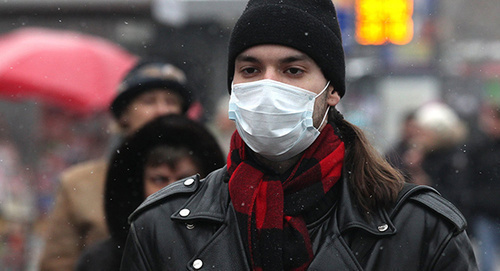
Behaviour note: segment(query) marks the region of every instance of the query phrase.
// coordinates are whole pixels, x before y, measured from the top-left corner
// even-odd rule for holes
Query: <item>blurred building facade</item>
[[[467,119],[474,114],[479,91],[492,80],[496,80],[500,71],[500,30],[496,25],[495,15],[500,11],[500,6],[496,0],[478,0],[473,2],[462,0],[415,0],[413,11],[414,33],[412,41],[406,45],[395,45],[363,46],[356,43],[354,26],[356,0],[333,0],[337,7],[341,24],[347,59],[348,92],[343,103],[358,105],[359,110],[345,112],[351,121],[374,132],[375,143],[383,150],[398,136],[398,126],[405,111],[410,110],[429,100],[445,99]],[[226,94],[226,45],[232,25],[244,7],[246,0],[205,1],[185,0],[49,0],[42,1],[28,0],[3,1],[0,5],[0,34],[20,27],[37,26],[73,30],[104,37],[121,45],[133,53],[145,57],[160,57],[170,61],[186,70],[198,97],[203,100],[207,118],[213,114],[219,97]]]

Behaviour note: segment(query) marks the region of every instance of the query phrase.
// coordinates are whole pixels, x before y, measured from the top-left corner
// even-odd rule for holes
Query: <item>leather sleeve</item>
[[[127,241],[125,246],[121,264],[120,271],[144,271],[146,270],[151,271],[153,270],[148,262],[148,258],[140,243],[137,233],[136,228],[133,222],[130,227],[128,236]]]
[[[467,271],[478,270],[473,250],[468,237],[464,230],[457,235],[451,237],[449,242],[443,247],[442,252],[436,255],[437,256],[436,261],[431,270],[438,270],[461,271]]]
[[[433,255],[429,270],[447,270],[452,271],[459,270],[478,270],[473,248],[466,231],[467,223],[465,218],[455,206],[437,193],[430,191],[423,193],[417,193],[408,200],[424,208],[429,213],[426,218],[420,219],[426,222],[427,233],[432,233],[428,239],[436,242],[429,241],[427,249],[435,251],[429,255]],[[415,209],[411,214],[415,216],[417,212]],[[436,219],[430,218],[435,217]]]

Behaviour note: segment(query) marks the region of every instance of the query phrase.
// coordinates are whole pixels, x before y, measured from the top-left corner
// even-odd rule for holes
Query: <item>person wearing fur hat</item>
[[[417,132],[414,134],[409,143],[410,146],[402,156],[404,165],[410,178],[410,181],[417,184],[424,184],[436,188],[441,194],[445,198],[454,204],[462,213],[466,218],[470,218],[470,212],[468,207],[470,199],[471,189],[468,184],[468,178],[467,174],[468,162],[467,154],[464,150],[465,145],[468,134],[468,128],[454,109],[445,103],[438,101],[434,101],[420,106],[415,112],[415,123]]]
[[[465,196],[460,194],[468,190],[461,186],[459,181],[464,175],[459,173],[465,171],[467,160],[465,153],[461,148],[465,142],[468,130],[464,123],[453,109],[445,103],[439,102],[432,102],[423,105],[416,110],[415,115],[415,121],[417,132],[412,138],[410,143],[411,147],[403,155],[403,161],[413,182],[433,186],[439,190],[445,197],[456,205]]]
[[[199,174],[200,177],[204,177],[210,172],[223,166],[224,162],[222,152],[215,138],[202,124],[179,115],[167,115],[158,118],[148,123],[130,138],[126,139],[112,156],[107,174],[105,188],[105,211],[107,224],[111,237],[92,246],[83,253],[75,270],[104,271],[119,270],[121,255],[126,240],[128,229],[127,218],[148,196],[177,180]]]
[[[232,137],[227,166],[211,173],[203,180],[196,178],[193,184],[186,186],[181,182],[160,191],[143,203],[130,217],[131,224],[121,266],[121,270],[414,270],[477,270],[472,247],[465,230],[466,221],[460,212],[431,187],[405,184],[404,179],[369,143],[361,130],[344,119],[336,107],[345,93],[345,66],[341,35],[334,4],[329,0],[250,0],[234,28],[230,38],[228,60],[229,118],[235,121],[236,130]]]
[[[40,271],[62,271],[73,270],[76,262],[83,249],[108,236],[104,215],[103,199],[105,176],[107,170],[109,157],[102,157],[101,159],[91,160],[73,166],[60,173],[60,183],[53,209],[49,217],[45,239],[45,244],[40,263]],[[117,129],[116,137],[118,142],[131,135],[146,123],[159,116],[169,114],[186,114],[192,103],[193,98],[183,71],[171,64],[158,61],[142,60],[127,74],[122,82],[118,87],[118,92],[110,107]]]

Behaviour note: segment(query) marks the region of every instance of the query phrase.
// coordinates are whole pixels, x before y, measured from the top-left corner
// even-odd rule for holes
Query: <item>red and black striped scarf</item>
[[[280,180],[280,177],[264,173],[256,163],[247,156],[244,142],[236,131],[232,136],[230,151],[228,156],[229,190],[232,203],[236,211],[238,223],[244,244],[247,246],[253,270],[306,270],[313,258],[312,246],[306,224],[301,214],[308,211],[318,203],[340,178],[344,156],[344,144],[335,133],[333,127],[328,123],[315,141],[305,152],[285,180]]]

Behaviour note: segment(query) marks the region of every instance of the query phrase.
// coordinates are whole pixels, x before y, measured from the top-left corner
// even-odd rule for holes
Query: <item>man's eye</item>
[[[298,68],[290,68],[286,71],[291,74],[296,75],[303,73],[303,70]]]
[[[180,103],[181,102],[177,99],[173,97],[169,97],[164,99],[165,104],[170,105],[175,105]]]
[[[169,182],[169,178],[168,177],[156,176],[158,177],[154,177],[151,179],[153,183],[160,184],[168,183]]]
[[[258,70],[256,68],[248,67],[250,68],[246,68],[242,70],[243,73],[248,74],[252,74],[257,72]]]
[[[144,104],[151,104],[155,103],[156,100],[155,97],[147,96],[143,96],[145,97],[141,97],[140,102]]]

